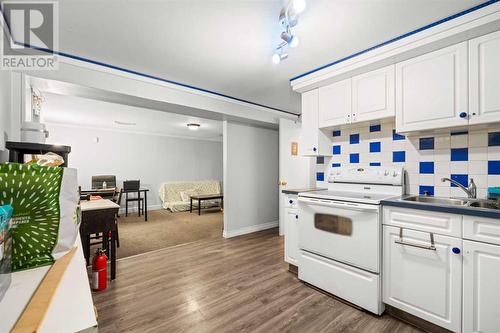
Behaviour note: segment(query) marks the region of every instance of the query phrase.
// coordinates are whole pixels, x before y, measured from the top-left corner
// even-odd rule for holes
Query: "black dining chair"
[[[138,205],[138,215],[141,216],[141,209],[143,215],[144,211],[144,198],[141,197],[139,189],[140,189],[140,180],[127,180],[123,182],[123,188],[122,190],[125,194],[125,216],[128,216],[128,203],[137,201]],[[129,193],[133,193],[136,192],[138,196],[130,198],[129,197]]]

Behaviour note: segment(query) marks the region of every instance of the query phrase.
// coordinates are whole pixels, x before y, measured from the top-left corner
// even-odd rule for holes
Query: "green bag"
[[[51,264],[74,244],[78,230],[78,197],[76,183],[76,170],[58,167],[42,167],[35,164],[30,165],[10,163],[0,164],[0,205],[9,204],[15,209],[12,219],[12,270],[16,271]]]

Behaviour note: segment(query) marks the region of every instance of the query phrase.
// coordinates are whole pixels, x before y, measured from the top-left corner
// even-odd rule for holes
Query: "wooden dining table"
[[[90,257],[90,239],[91,235],[102,233],[103,237],[102,246],[109,258],[111,266],[111,280],[114,280],[116,276],[116,246],[117,228],[116,219],[120,206],[109,199],[98,199],[100,200],[81,201],[80,203],[82,214],[82,218],[80,226],[80,233],[84,255],[89,265]],[[109,234],[111,234],[111,243],[109,238]]]

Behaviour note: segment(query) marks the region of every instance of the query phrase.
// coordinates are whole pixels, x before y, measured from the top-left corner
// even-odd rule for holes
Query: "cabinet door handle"
[[[399,240],[395,240],[395,243],[398,244],[408,246],[429,250],[436,251],[436,250],[433,233],[430,233],[430,239],[431,245],[423,245],[409,242],[405,242],[403,239],[403,228],[400,227],[399,236]]]
[[[460,118],[467,118],[468,114],[465,112],[461,112],[459,115]]]

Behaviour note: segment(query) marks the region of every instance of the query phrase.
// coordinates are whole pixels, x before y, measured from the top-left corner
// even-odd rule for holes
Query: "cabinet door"
[[[318,89],[309,91],[302,94],[301,121],[302,119],[299,152],[302,155],[318,155],[319,146],[318,145],[319,134],[318,125]]]
[[[398,132],[402,132],[433,129],[468,125],[468,84],[467,41],[396,64],[396,126]]]
[[[469,67],[470,81],[470,124],[476,124],[494,122],[500,122],[500,35],[500,31],[495,32],[469,41],[470,63]]]
[[[296,266],[299,253],[298,242],[298,210],[288,209],[286,211],[285,243],[285,261]]]
[[[319,128],[326,128],[348,123],[350,123],[351,113],[351,79],[340,81],[330,85],[319,88]]]
[[[461,331],[462,269],[462,256],[453,252],[461,250],[462,239],[439,235],[434,235],[434,249],[421,248],[410,245],[415,244],[426,246],[431,244],[430,233],[406,229],[403,230],[403,239],[400,238],[400,227],[384,226],[384,240],[383,253],[384,264],[383,274],[384,294],[383,299],[385,303],[452,331],[457,332]],[[400,240],[405,244],[399,244]]]
[[[500,246],[464,240],[464,275],[463,326],[464,332],[482,332],[487,333],[500,332]]]
[[[395,97],[394,74],[394,64],[387,67],[360,75],[352,78],[352,122],[357,122],[373,120],[395,116]]]

